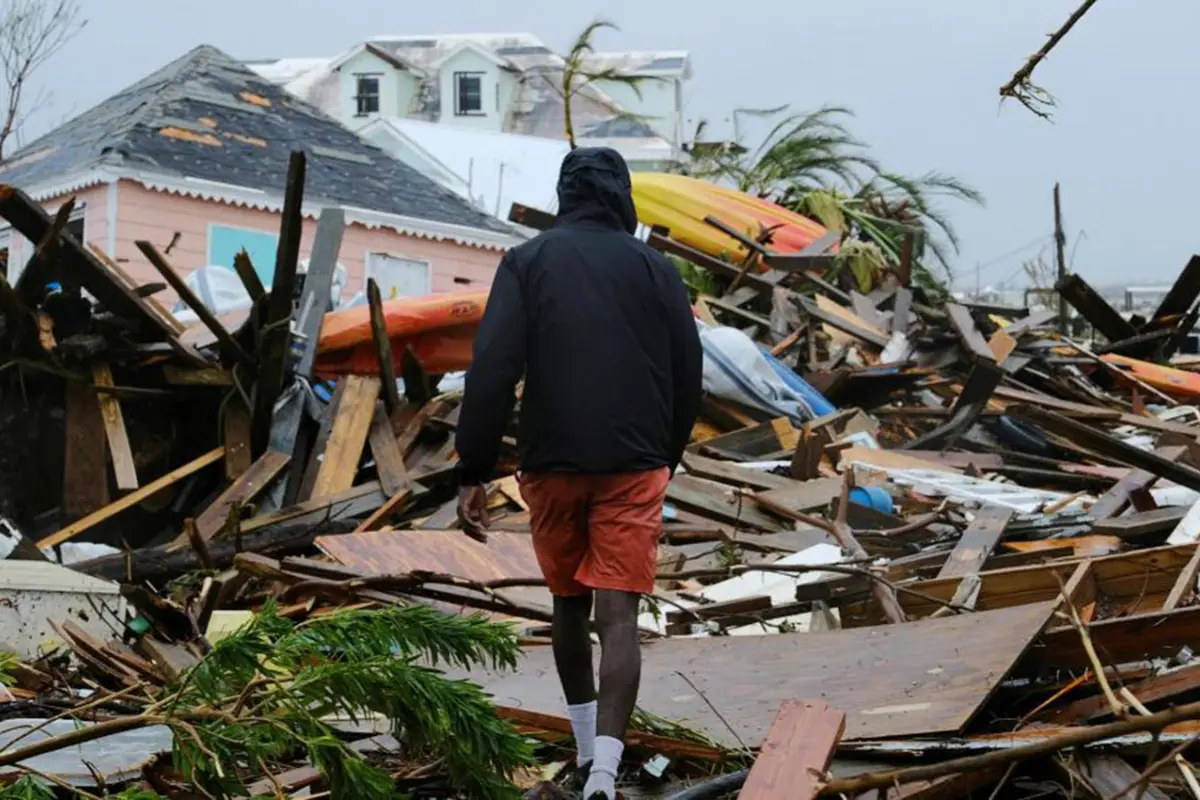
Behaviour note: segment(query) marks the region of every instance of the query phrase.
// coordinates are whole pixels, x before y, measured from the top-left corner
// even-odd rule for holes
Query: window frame
[[[355,117],[360,119],[381,113],[382,81],[383,73],[354,73],[355,83],[355,94],[353,98],[355,103]],[[369,80],[374,81],[375,91],[373,95],[363,93],[363,82]],[[364,110],[364,101],[374,100],[375,110]]]
[[[484,78],[487,72],[479,71],[457,71],[453,73],[454,89],[454,108],[455,116],[466,117],[486,116],[487,112],[484,107]],[[477,99],[477,109],[469,110],[464,108],[462,87],[464,79],[472,79],[478,80],[478,90],[475,95]]]

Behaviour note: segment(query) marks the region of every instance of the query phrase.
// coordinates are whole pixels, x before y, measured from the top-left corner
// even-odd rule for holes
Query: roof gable
[[[509,234],[513,229],[483,213],[448,190],[347,130],[340,123],[213,47],[201,46],[23,148],[0,165],[0,182],[31,188],[100,166],[203,180],[281,195],[285,186],[290,151],[303,148],[307,155],[306,202],[332,204]]]

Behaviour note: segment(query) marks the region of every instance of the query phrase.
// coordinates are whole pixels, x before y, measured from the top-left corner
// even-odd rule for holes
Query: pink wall
[[[121,181],[117,189],[116,261],[140,284],[162,281],[160,276],[135,246],[136,241],[146,239],[163,251],[177,231],[180,235],[167,260],[183,275],[206,264],[208,253],[208,226],[212,223],[256,230],[278,232],[281,217],[275,213],[153,191],[129,181]],[[338,260],[350,274],[342,297],[347,299],[363,288],[366,253],[381,252],[406,258],[428,261],[432,266],[432,290],[438,292],[487,289],[502,254],[498,251],[466,246],[448,241],[436,241],[408,236],[389,229],[371,229],[352,223],[345,230]],[[76,192],[77,204],[86,202],[85,233],[88,242],[108,252],[109,190],[106,185]],[[317,220],[304,219],[300,257],[307,258],[311,250]],[[170,307],[175,301],[175,293],[167,289],[155,296]],[[45,202],[51,213],[61,202],[60,198]]]

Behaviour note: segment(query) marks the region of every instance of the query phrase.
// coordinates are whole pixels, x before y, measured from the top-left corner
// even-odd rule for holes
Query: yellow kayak
[[[768,248],[781,253],[799,252],[827,233],[826,229],[818,223],[768,201],[731,189],[681,175],[637,172],[632,175],[632,188],[639,221],[646,226],[660,225],[668,228],[673,239],[710,255],[736,261],[746,256],[745,246],[703,220],[710,215],[754,241],[764,227],[781,226],[773,232]]]
[[[1200,374],[1114,354],[1108,354],[1101,357],[1108,363],[1128,369],[1134,377],[1167,394],[1177,397],[1200,398]]]

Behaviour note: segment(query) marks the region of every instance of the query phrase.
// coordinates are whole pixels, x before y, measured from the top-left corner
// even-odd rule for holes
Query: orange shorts
[[[597,588],[645,594],[653,592],[657,561],[657,547],[662,528],[663,504],[669,479],[669,470],[665,467],[650,471],[592,475],[557,473],[528,474],[521,476],[520,491],[530,509],[532,540],[536,556],[552,595],[575,596]]]

